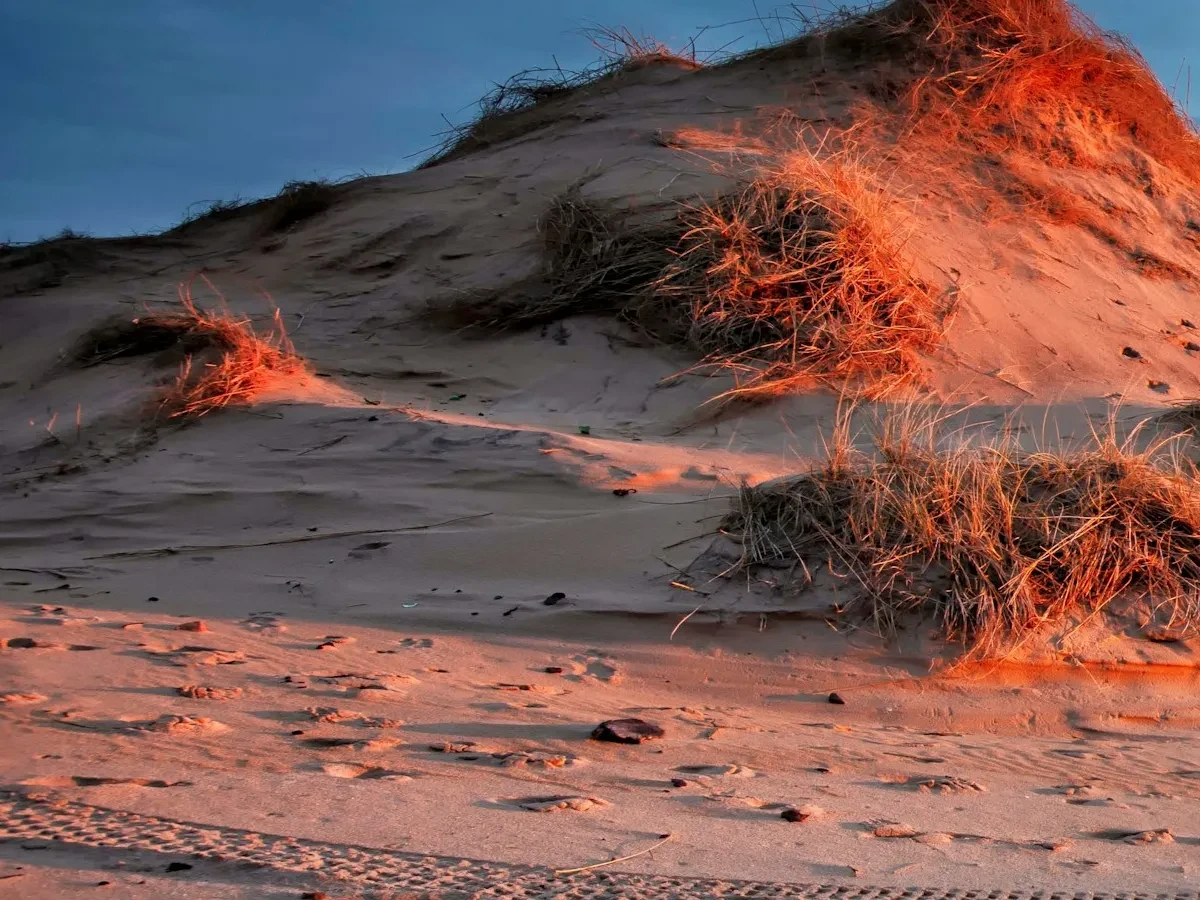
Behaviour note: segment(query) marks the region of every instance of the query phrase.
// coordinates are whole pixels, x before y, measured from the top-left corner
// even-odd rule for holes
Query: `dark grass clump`
[[[195,232],[207,226],[241,220],[254,223],[254,228],[263,235],[274,235],[321,214],[333,207],[339,196],[339,183],[327,180],[289,181],[275,196],[254,200],[219,200],[188,212],[182,221],[165,234],[182,235]]]
[[[601,60],[588,68],[576,71],[564,70],[561,66],[525,70],[496,85],[478,101],[476,117],[464,124],[451,126],[432,153],[418,168],[428,168],[531,132],[570,115],[569,111],[552,102],[567,98],[590,86],[600,84],[617,75],[655,64],[666,64],[688,69],[700,69],[693,46],[688,54],[673,52],[663,44],[637,36],[627,30],[593,28],[586,32],[593,44],[601,53]]]
[[[264,205],[263,227],[265,231],[272,233],[282,232],[297,224],[326,212],[333,206],[338,196],[337,187],[334,183],[323,180],[288,182],[276,196],[266,201]]]
[[[186,312],[152,312],[133,319],[114,319],[92,328],[79,339],[67,356],[67,362],[78,367],[87,368],[115,360],[171,353],[189,355],[210,349],[227,350],[231,347],[222,332],[204,326],[198,317]]]
[[[126,265],[132,256],[154,248],[162,238],[152,235],[133,235],[121,237],[100,238],[67,229],[53,237],[28,243],[0,245],[0,293],[7,295],[43,290],[59,286],[72,276],[107,273]]]
[[[1086,620],[1118,601],[1141,601],[1151,609],[1151,618],[1178,635],[1200,629],[1200,489],[1194,468],[1162,441],[1136,450],[1137,434],[1122,442],[1111,435],[1095,435],[1089,446],[1069,451],[1023,451],[1007,440],[983,446],[939,445],[934,422],[909,413],[894,415],[878,432],[872,456],[854,451],[843,421],[826,463],[805,474],[742,490],[722,529],[742,546],[741,569],[786,563],[806,574],[810,564],[827,564],[859,589],[859,598],[848,607],[867,613],[885,634],[906,614],[927,614],[935,618],[946,638],[963,642],[969,656],[993,656],[1011,650],[1042,627]]]

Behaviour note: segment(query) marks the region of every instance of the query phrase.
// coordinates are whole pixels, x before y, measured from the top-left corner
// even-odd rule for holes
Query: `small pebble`
[[[548,674],[562,674],[564,670],[563,667],[557,666],[548,666],[543,670]]]
[[[566,594],[562,592],[555,592],[547,597],[544,601],[544,605],[552,606],[557,604],[566,599]]]
[[[828,703],[836,705],[845,705],[846,702],[838,693],[834,692],[828,696]]]
[[[591,734],[591,738],[598,741],[628,744],[640,744],[646,741],[659,739],[664,736],[664,731],[660,726],[635,718],[611,720],[603,722],[595,728]]]
[[[202,620],[194,620],[177,625],[176,629],[181,631],[202,633],[210,631],[207,626]]]

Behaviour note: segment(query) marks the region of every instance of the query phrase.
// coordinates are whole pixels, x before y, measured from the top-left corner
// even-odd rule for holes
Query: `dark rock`
[[[639,744],[647,741],[659,739],[665,735],[663,729],[657,725],[635,718],[629,718],[604,721],[591,732],[591,738],[599,741],[629,744]]]
[[[555,592],[547,597],[544,601],[544,605],[552,606],[557,604],[566,599],[566,594],[562,592]]]
[[[828,696],[828,703],[836,705],[845,705],[846,702],[838,693],[834,692]]]
[[[1122,355],[1129,359],[1141,359],[1143,354],[1131,347],[1127,346],[1122,349]]]
[[[690,784],[686,779],[680,778],[672,778],[671,783],[672,787],[678,788],[682,788],[686,787]]]
[[[548,674],[562,674],[564,670],[563,667],[557,666],[548,666],[543,670]]]
[[[191,864],[180,862],[172,862],[167,865],[166,872],[170,873],[175,872],[185,871],[193,869],[193,865]]]

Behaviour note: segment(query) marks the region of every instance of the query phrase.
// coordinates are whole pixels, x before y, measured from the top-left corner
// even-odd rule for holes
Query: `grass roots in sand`
[[[1200,628],[1200,492],[1194,468],[1163,442],[1135,450],[1136,434],[1122,442],[1110,433],[1095,435],[1088,446],[1068,451],[1024,451],[1004,439],[986,446],[942,445],[934,421],[908,411],[886,420],[876,433],[874,454],[853,450],[845,420],[831,444],[828,462],[805,474],[742,490],[722,527],[742,548],[741,568],[791,563],[803,574],[809,563],[825,563],[855,581],[859,599],[850,606],[868,614],[886,635],[904,614],[933,614],[945,637],[965,643],[969,656],[993,656],[1012,649],[1042,627],[1084,621],[1117,601],[1144,602],[1150,620],[1179,634]]]

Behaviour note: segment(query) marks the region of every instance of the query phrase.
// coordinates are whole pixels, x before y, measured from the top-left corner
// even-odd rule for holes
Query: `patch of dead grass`
[[[436,313],[442,324],[521,327],[582,313],[615,315],[659,342],[687,348],[700,356],[699,370],[732,373],[736,386],[722,398],[764,399],[824,381],[859,382],[870,396],[880,396],[915,379],[921,371],[921,356],[938,344],[955,299],[952,292],[939,292],[919,278],[905,256],[901,208],[854,148],[813,139],[816,149],[804,142],[754,171],[745,186],[706,204],[661,204],[641,210],[589,201],[578,185],[556,199],[540,222],[546,259],[544,292],[513,297],[467,297]]]
[[[185,322],[191,336],[199,336],[216,351],[215,358],[190,355],[183,361],[175,381],[167,388],[160,407],[172,418],[197,418],[232,404],[247,403],[266,388],[283,380],[294,379],[305,373],[306,366],[295,350],[288,336],[279,310],[274,308],[270,328],[258,331],[247,316],[232,313],[216,288],[205,278],[205,282],[221,302],[218,308],[205,310],[197,305],[192,295],[190,282],[180,286],[179,297],[182,312],[174,314]]]
[[[828,460],[805,474],[741,490],[722,530],[742,545],[741,567],[791,565],[801,585],[809,564],[826,563],[861,589],[851,607],[864,611],[888,634],[902,615],[917,613],[932,614],[945,637],[965,643],[969,656],[991,656],[1010,650],[1042,627],[1089,619],[1119,600],[1142,598],[1170,630],[1193,631],[1200,626],[1200,491],[1194,467],[1163,440],[1138,449],[1138,434],[1118,441],[1113,430],[1095,434],[1089,445],[1071,450],[1023,450],[1004,438],[985,445],[939,441],[936,419],[910,410],[887,417],[877,429],[873,454],[854,450],[845,416],[830,444]]]
[[[825,31],[869,35],[907,65],[911,75],[892,98],[908,119],[902,128],[929,147],[966,146],[993,153],[1020,149],[1050,164],[1101,167],[1120,149],[1119,137],[1196,184],[1200,179],[1200,140],[1190,119],[1173,101],[1144,58],[1126,38],[1103,30],[1068,0],[897,0],[881,8],[833,24]]]

